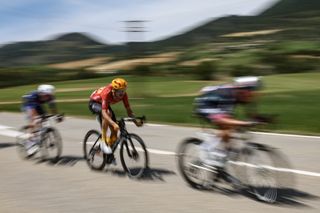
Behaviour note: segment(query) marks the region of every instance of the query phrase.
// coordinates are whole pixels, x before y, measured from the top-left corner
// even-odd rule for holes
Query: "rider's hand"
[[[113,121],[112,126],[115,131],[119,131],[119,125],[116,123],[114,122]]]
[[[135,120],[134,122],[137,127],[141,127],[143,125],[143,121],[139,119],[140,120]]]
[[[64,116],[60,114],[58,115],[57,115],[55,120],[57,121],[55,122],[62,122],[64,118]]]
[[[246,126],[251,127],[258,126],[256,125],[263,124],[261,122],[257,121],[248,121]]]

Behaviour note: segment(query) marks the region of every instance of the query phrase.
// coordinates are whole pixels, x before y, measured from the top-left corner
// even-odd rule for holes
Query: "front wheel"
[[[41,158],[44,160],[58,161],[61,155],[62,151],[62,139],[58,131],[54,128],[50,128],[52,127],[45,129],[43,133],[42,132],[40,147],[41,154]]]
[[[148,153],[145,145],[143,141],[138,135],[134,134],[129,134],[127,139],[123,139],[125,140],[121,143],[120,152],[120,157],[122,165],[129,177],[133,178],[137,178],[141,177],[148,166]]]
[[[94,170],[101,170],[105,167],[106,161],[106,156],[101,150],[99,141],[101,137],[101,134],[96,130],[92,130],[88,131],[84,139],[83,144],[84,157],[89,167]]]

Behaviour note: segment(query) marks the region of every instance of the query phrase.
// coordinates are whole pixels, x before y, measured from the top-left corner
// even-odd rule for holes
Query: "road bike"
[[[206,137],[201,137],[187,138],[179,145],[177,153],[178,168],[185,181],[192,187],[200,189],[206,189],[216,187],[223,182],[223,184],[230,184],[234,189],[248,192],[254,195],[257,199],[268,203],[272,203],[276,202],[278,195],[278,188],[281,186],[278,180],[279,176],[276,166],[277,162],[275,148],[264,144],[256,143],[252,142],[252,134],[250,133],[248,128],[240,128],[237,133],[233,135],[231,142],[231,148],[228,149],[224,167],[208,165],[201,159],[201,145],[204,141]]]
[[[134,178],[138,178],[142,176],[144,172],[148,167],[148,153],[144,141],[137,134],[129,133],[126,127],[126,122],[140,122],[143,124],[145,120],[144,116],[140,117],[134,117],[136,118],[127,117],[117,120],[120,130],[120,134],[118,138],[111,148],[112,148],[112,154],[104,154],[100,147],[101,133],[96,130],[89,130],[85,136],[83,143],[84,157],[89,167],[94,170],[102,170],[106,164],[111,164],[115,157],[114,153],[115,153],[118,147],[120,147],[120,157],[122,166],[125,171],[129,177]]]
[[[62,139],[60,134],[58,130],[53,126],[53,122],[56,121],[62,122],[64,115],[60,114],[58,115],[42,115],[37,118],[36,127],[29,125],[24,125],[20,130],[21,134],[18,135],[16,139],[17,151],[19,155],[22,159],[28,159],[34,156],[40,151],[40,159],[45,160],[57,161],[60,157],[62,152]]]

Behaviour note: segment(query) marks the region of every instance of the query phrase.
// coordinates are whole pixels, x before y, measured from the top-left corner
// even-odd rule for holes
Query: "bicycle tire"
[[[272,163],[272,157],[270,151],[270,147],[261,144],[249,143],[244,150],[245,156],[245,161],[249,166],[246,171],[247,178],[248,182],[249,192],[255,195],[258,200],[268,203],[274,203],[277,201],[278,193],[278,187],[277,178],[274,171],[269,167],[274,165],[268,165],[262,162],[263,157],[261,156],[266,155],[269,161]]]
[[[83,144],[84,158],[86,161],[90,169],[95,170],[101,170],[105,167],[106,163],[106,154],[102,153],[102,152],[100,149],[100,145],[98,140],[101,138],[101,134],[96,130],[89,130],[85,136],[84,139]],[[97,163],[97,165],[96,166],[93,162],[96,154],[97,152],[99,157],[99,151],[102,156],[101,163]],[[91,141],[91,136],[94,139],[92,140]],[[94,144],[91,145],[92,141]]]
[[[58,130],[52,127],[49,127],[44,129],[42,134],[41,137],[40,149],[41,157],[42,160],[47,160],[54,161],[54,162],[59,160],[62,153],[62,138]],[[54,152],[52,156],[50,152],[54,149],[53,153]]]
[[[121,143],[120,152],[120,157],[122,166],[125,171],[130,178],[139,178],[143,175],[145,170],[148,168],[149,160],[148,154],[144,141],[138,135],[134,134],[129,134],[127,139],[125,140]],[[125,157],[125,153],[131,159],[135,161],[140,158],[143,157],[144,161],[141,167],[134,167],[131,169],[126,162]],[[138,142],[139,147],[136,147],[137,144],[132,143],[134,142]],[[143,152],[143,154],[139,156],[139,151]]]
[[[16,149],[20,158],[24,160],[30,159],[30,158],[36,154],[36,152],[31,155],[28,154],[26,148],[25,149],[25,144],[27,140],[28,139],[22,136],[26,134],[27,134],[28,130],[32,127],[30,125],[26,125],[22,127],[21,127],[19,131],[20,132],[22,132],[16,138]]]
[[[197,138],[190,138],[186,139],[179,145],[177,153],[178,167],[180,173],[185,181],[193,188],[200,189],[204,187],[204,182],[198,177],[194,177],[194,173],[201,172],[201,169],[197,169],[197,168],[192,166],[190,167],[185,160],[185,157],[190,157],[188,156],[187,156],[186,152],[190,146],[192,146],[199,147],[202,142],[203,141]],[[193,161],[201,162],[199,158],[199,155],[195,155],[196,159],[193,159],[192,164],[196,164],[198,163],[193,163]]]

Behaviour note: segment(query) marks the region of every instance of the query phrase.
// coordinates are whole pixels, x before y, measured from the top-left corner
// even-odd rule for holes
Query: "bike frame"
[[[134,146],[129,136],[131,134],[127,132],[125,121],[132,121],[135,119],[131,118],[123,118],[118,121],[117,122],[120,128],[120,135],[119,137],[113,145],[112,148],[112,153],[114,153],[119,145],[124,142],[127,141],[129,141],[131,145],[134,149],[134,151],[136,151]],[[102,135],[100,134],[96,141],[94,143],[89,152],[90,153],[91,153],[97,142],[98,142]],[[126,142],[125,146],[126,145],[127,150],[130,150],[128,149],[128,145]],[[128,152],[128,154],[131,158],[131,153]]]

